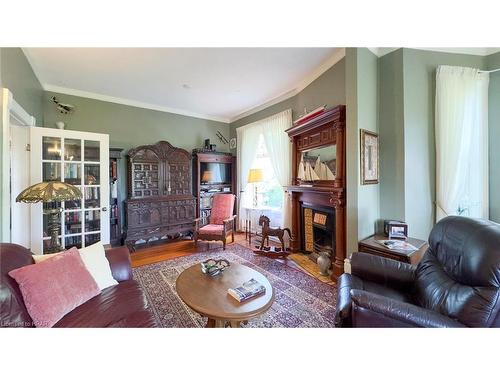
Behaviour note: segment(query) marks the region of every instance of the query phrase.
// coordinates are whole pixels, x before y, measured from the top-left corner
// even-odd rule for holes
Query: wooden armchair
[[[209,224],[200,227],[200,218],[195,219],[195,228],[193,237],[196,247],[199,240],[214,241],[222,241],[224,250],[226,246],[226,239],[229,234],[231,234],[231,241],[234,242],[235,223],[236,215],[234,214],[235,202],[236,197],[232,194],[224,194],[214,194],[212,203],[212,207]]]

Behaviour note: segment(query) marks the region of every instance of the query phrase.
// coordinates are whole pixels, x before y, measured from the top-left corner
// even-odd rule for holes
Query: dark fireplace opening
[[[333,208],[306,203],[302,202],[301,205],[302,225],[301,229],[302,239],[302,250],[306,253],[308,253],[310,258],[315,262],[321,252],[328,252],[332,258],[335,251],[335,212]]]

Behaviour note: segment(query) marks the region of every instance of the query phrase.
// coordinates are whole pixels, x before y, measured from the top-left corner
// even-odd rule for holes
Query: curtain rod
[[[499,71],[500,71],[500,68],[496,69],[490,71],[487,71],[479,70],[479,73],[493,73]]]

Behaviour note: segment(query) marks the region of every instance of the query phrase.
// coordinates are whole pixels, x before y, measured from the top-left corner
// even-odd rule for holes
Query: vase
[[[330,254],[329,252],[321,252],[318,257],[317,259],[317,263],[319,267],[320,271],[320,274],[325,276],[329,276],[328,272],[331,265]]]
[[[63,130],[65,127],[65,123],[62,121],[57,121],[56,124],[57,128]]]

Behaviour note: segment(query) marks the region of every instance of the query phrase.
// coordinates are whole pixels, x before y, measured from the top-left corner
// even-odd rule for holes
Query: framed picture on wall
[[[361,165],[361,185],[372,184],[377,184],[379,181],[379,149],[378,134],[361,128],[360,133],[361,155],[360,159]]]

